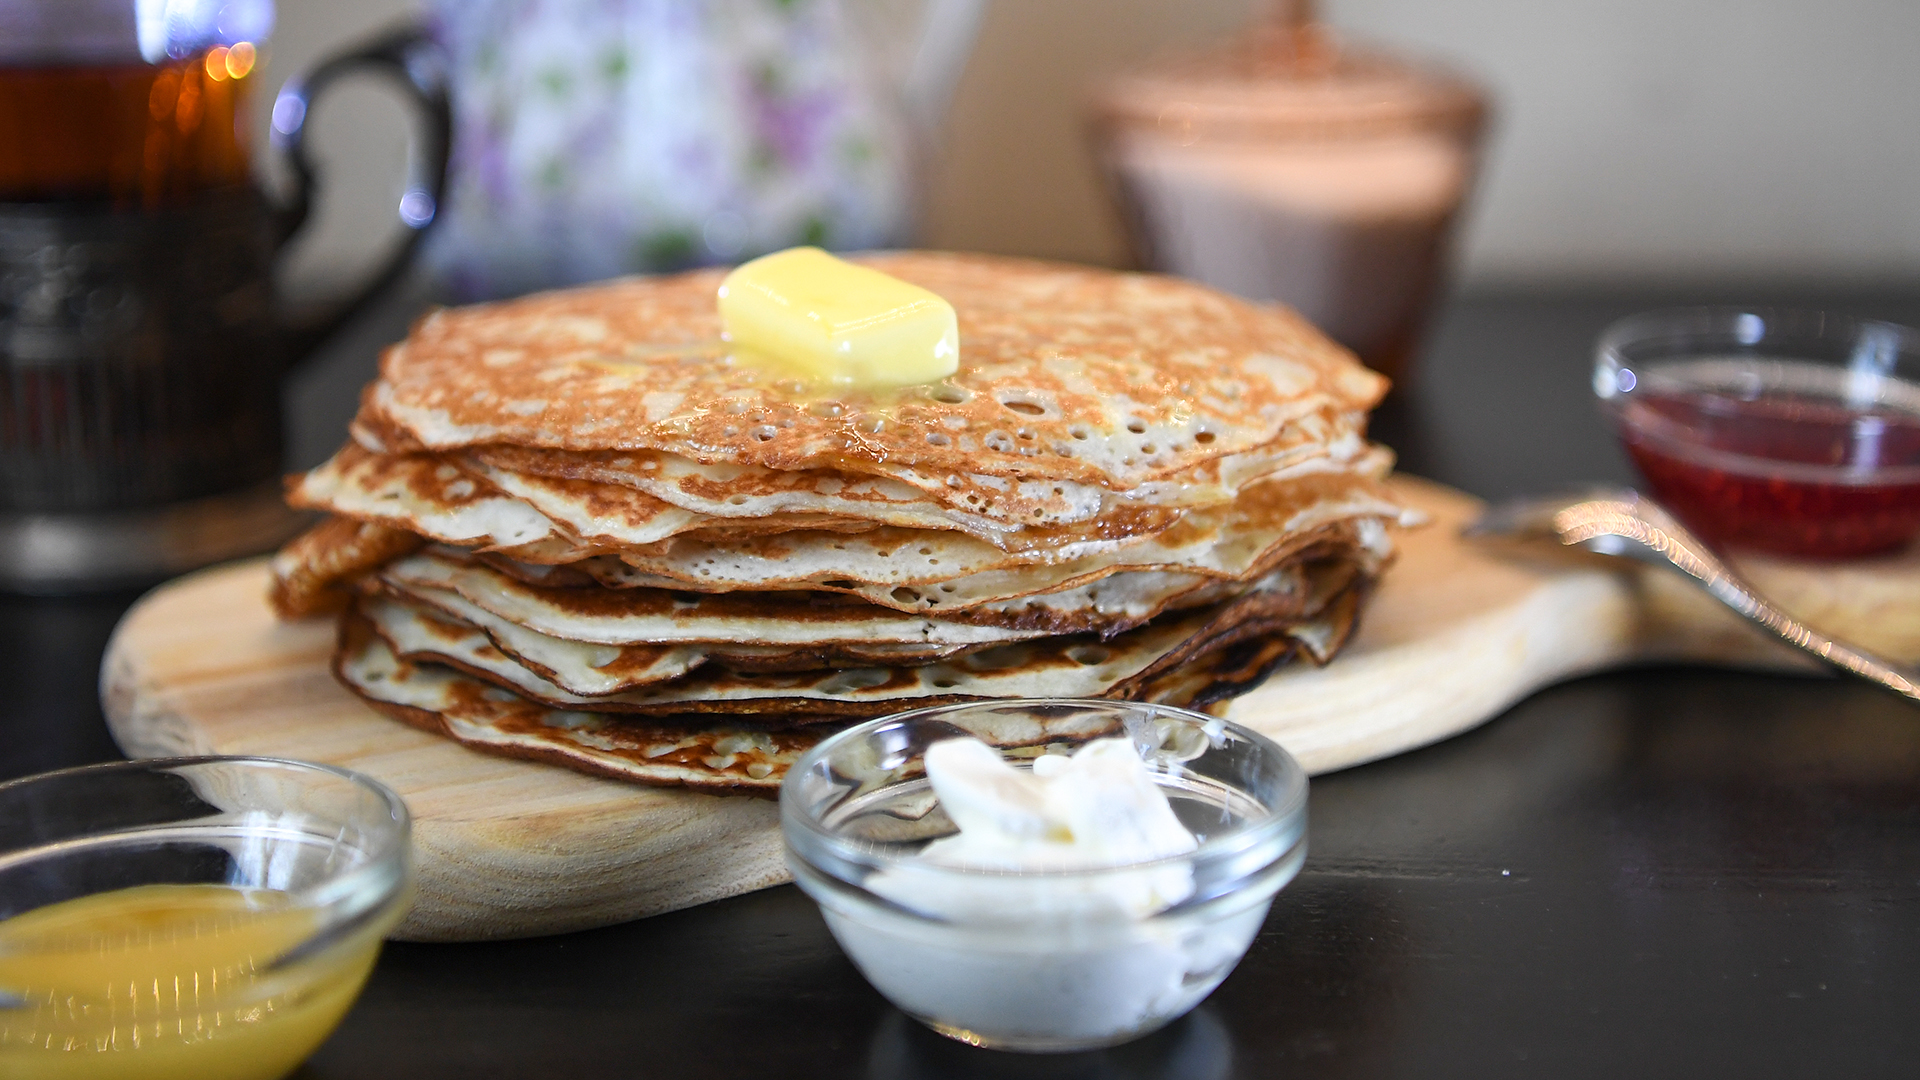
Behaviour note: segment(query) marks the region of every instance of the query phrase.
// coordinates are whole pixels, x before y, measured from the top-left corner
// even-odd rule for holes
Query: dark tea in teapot
[[[140,58],[72,64],[31,63],[0,67],[0,200],[106,200],[118,205],[150,207],[180,203],[200,192],[243,185],[250,179],[244,124],[246,99],[261,56],[257,45],[242,40],[231,45],[215,45],[183,58],[150,63]]]

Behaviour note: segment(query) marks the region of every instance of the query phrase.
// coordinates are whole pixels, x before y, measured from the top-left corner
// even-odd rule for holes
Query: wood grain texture
[[[102,698],[114,738],[131,757],[210,753],[276,755],[331,763],[365,772],[398,790],[414,813],[420,896],[397,936],[414,940],[473,940],[555,933],[630,920],[786,881],[773,801],[633,786],[550,766],[489,756],[383,718],[338,687],[326,668],[334,632],[331,618],[281,624],[266,607],[267,566],[257,560],[207,570],[162,587],[135,605],[114,633],[101,673]],[[1518,558],[1461,543],[1457,527],[1478,512],[1477,501],[1435,484],[1398,477],[1397,490],[1432,516],[1432,524],[1401,537],[1402,554],[1369,605],[1355,641],[1328,667],[1292,666],[1234,703],[1229,715],[1280,740],[1315,774],[1373,760],[1448,737],[1482,722],[1540,686],[1588,671],[1649,660],[1690,660],[1768,668],[1812,666],[1753,630],[1676,576],[1614,560],[1549,551]],[[1742,565],[1765,590],[1819,627],[1910,662],[1920,655],[1920,564],[1905,557],[1833,568],[1774,561]]]

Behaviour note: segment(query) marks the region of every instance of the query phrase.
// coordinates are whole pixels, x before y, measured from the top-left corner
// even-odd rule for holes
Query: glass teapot
[[[455,125],[452,173],[441,233],[429,243],[428,258],[453,296],[478,299],[617,275],[732,261],[803,242],[846,250],[897,245],[910,240],[931,140],[971,47],[985,0],[434,0],[427,14],[429,32],[448,52]]]
[[[290,84],[276,108],[275,149],[286,156],[294,177],[287,198],[273,198],[254,185],[245,119],[275,18],[273,0],[0,0],[0,590],[62,591],[142,584],[214,561],[272,547],[302,523],[282,500],[282,382],[303,357],[397,280],[434,213],[444,178],[449,114],[436,47],[411,31],[389,33],[343,53]],[[320,188],[305,142],[307,108],[341,80],[361,73],[385,79],[414,107],[413,168],[397,210],[399,242],[342,298],[297,309],[273,287],[277,256],[301,227]]]

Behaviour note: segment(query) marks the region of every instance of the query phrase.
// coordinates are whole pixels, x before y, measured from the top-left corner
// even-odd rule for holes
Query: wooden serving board
[[[204,571],[163,586],[140,601],[117,627],[102,667],[102,698],[113,736],[128,755],[263,754],[332,763],[368,773],[398,790],[413,811],[419,890],[416,906],[396,936],[417,940],[467,940],[527,936],[595,927],[680,908],[786,881],[774,801],[639,787],[545,765],[488,756],[379,716],[337,685],[326,668],[334,637],[331,618],[281,624],[266,607],[267,566],[258,559]],[[1354,642],[1328,667],[1292,666],[1234,703],[1229,715],[1278,739],[1314,774],[1369,761],[1433,742],[1477,725],[1540,686],[1580,673],[1639,661],[1677,659],[1765,667],[1811,667],[1810,662],[1747,627],[1678,576],[1614,560],[1543,550],[1537,558],[1490,552],[1458,539],[1459,526],[1479,513],[1476,500],[1429,482],[1399,477],[1397,490],[1434,518],[1427,527],[1401,535],[1401,556],[1371,601]],[[1757,584],[1802,617],[1896,659],[1920,660],[1920,559],[1902,558],[1832,568],[1769,561],[1742,564]]]

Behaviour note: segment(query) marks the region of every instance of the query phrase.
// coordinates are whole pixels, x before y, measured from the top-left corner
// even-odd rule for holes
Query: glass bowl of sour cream
[[[1132,702],[1052,699],[985,702],[912,711],[859,725],[823,741],[791,768],[780,792],[787,860],[799,886],[817,901],[836,940],[873,985],[900,1009],[943,1034],[976,1045],[1020,1051],[1070,1051],[1113,1045],[1153,1031],[1191,1010],[1231,972],[1257,935],[1275,894],[1297,874],[1304,859],[1308,780],[1297,762],[1276,743],[1241,725],[1182,709]]]

